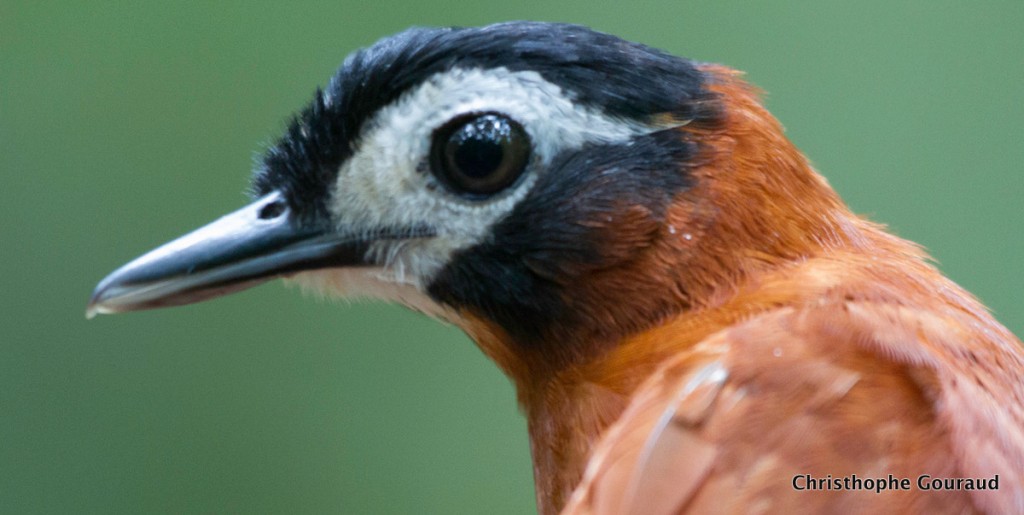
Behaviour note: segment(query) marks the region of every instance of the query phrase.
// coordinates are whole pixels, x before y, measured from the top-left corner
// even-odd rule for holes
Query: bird
[[[791,512],[1024,513],[1024,354],[1021,343],[975,297],[941,274],[923,248],[852,212],[792,142],[741,73],[722,65],[691,60],[578,25],[537,22],[508,22],[480,27],[409,29],[350,54],[254,167],[251,204],[126,263],[100,282],[89,300],[87,316],[196,303],[280,278],[331,296],[376,298],[401,304],[461,328],[513,383],[529,434],[539,514],[629,514]]]

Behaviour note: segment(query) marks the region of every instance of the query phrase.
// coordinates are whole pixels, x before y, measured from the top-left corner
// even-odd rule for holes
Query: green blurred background
[[[665,1],[639,5],[603,1],[494,3],[485,7],[439,1],[203,3],[0,0],[0,232],[3,260],[0,337],[0,513],[530,513],[535,508],[526,432],[509,383],[460,332],[394,306],[321,302],[274,284],[201,305],[85,321],[83,308],[93,285],[115,267],[151,247],[242,205],[251,161],[351,50],[411,25],[473,25],[511,19],[573,21],[702,60],[722,62],[747,71],[793,138],[856,210],[929,247],[947,274],[979,296],[1013,332],[1024,335],[1024,244],[1022,240],[1024,172],[1024,2],[781,2],[776,5]]]

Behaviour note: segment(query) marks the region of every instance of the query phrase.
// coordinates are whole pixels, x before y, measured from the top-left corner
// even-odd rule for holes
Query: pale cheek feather
[[[461,326],[462,321],[456,312],[435,302],[414,285],[392,280],[388,271],[380,268],[337,268],[298,273],[284,280],[287,285],[297,285],[305,292],[325,298],[342,298],[348,300],[367,299],[398,303],[439,320]]]
[[[382,299],[379,289],[388,284],[409,285],[422,289],[448,261],[453,252],[480,242],[492,227],[526,195],[537,177],[557,154],[591,143],[621,142],[662,128],[609,117],[594,109],[575,104],[565,91],[531,71],[512,72],[505,69],[457,69],[438,74],[381,111],[366,125],[356,153],[342,166],[332,195],[331,212],[338,224],[347,228],[402,228],[428,223],[438,236],[428,240],[378,243],[369,256],[387,272],[378,275],[374,287],[361,288],[363,294]],[[522,123],[534,143],[534,158],[525,178],[515,189],[484,202],[470,202],[450,194],[427,170],[432,133],[447,121],[462,114],[486,111],[503,112]],[[329,282],[349,291],[344,274]]]

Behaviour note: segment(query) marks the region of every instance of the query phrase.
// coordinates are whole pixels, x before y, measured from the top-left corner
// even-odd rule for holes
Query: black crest
[[[339,166],[354,152],[362,126],[373,114],[434,74],[454,68],[505,68],[511,71],[532,70],[565,90],[573,100],[617,117],[643,120],[658,115],[690,120],[710,116],[702,75],[691,61],[577,25],[530,22],[512,22],[477,28],[411,29],[380,41],[349,56],[324,91],[318,91],[310,104],[294,119],[284,135],[268,153],[253,180],[253,194],[262,195],[276,189],[282,191],[294,211],[309,221],[325,218],[328,192]]]

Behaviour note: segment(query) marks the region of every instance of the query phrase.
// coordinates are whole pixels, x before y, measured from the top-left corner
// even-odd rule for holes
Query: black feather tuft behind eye
[[[697,143],[678,130],[671,129],[638,136],[624,142],[589,145],[557,154],[510,213],[491,227],[489,237],[473,246],[455,252],[427,289],[432,298],[443,304],[471,312],[498,324],[516,341],[526,345],[561,344],[573,338],[620,323],[628,325],[632,319],[609,323],[602,306],[616,302],[613,291],[588,290],[580,285],[601,280],[602,272],[622,266],[641,255],[653,244],[672,204],[698,180],[690,172],[701,152]],[[584,291],[611,297],[598,299],[582,297]],[[621,313],[629,313],[629,307],[623,307]]]
[[[489,197],[511,186],[523,173],[529,161],[531,150],[530,138],[519,123],[501,114],[486,113],[460,116],[452,120],[434,132],[430,158],[432,171],[438,179],[457,194],[472,199],[481,199]]]

